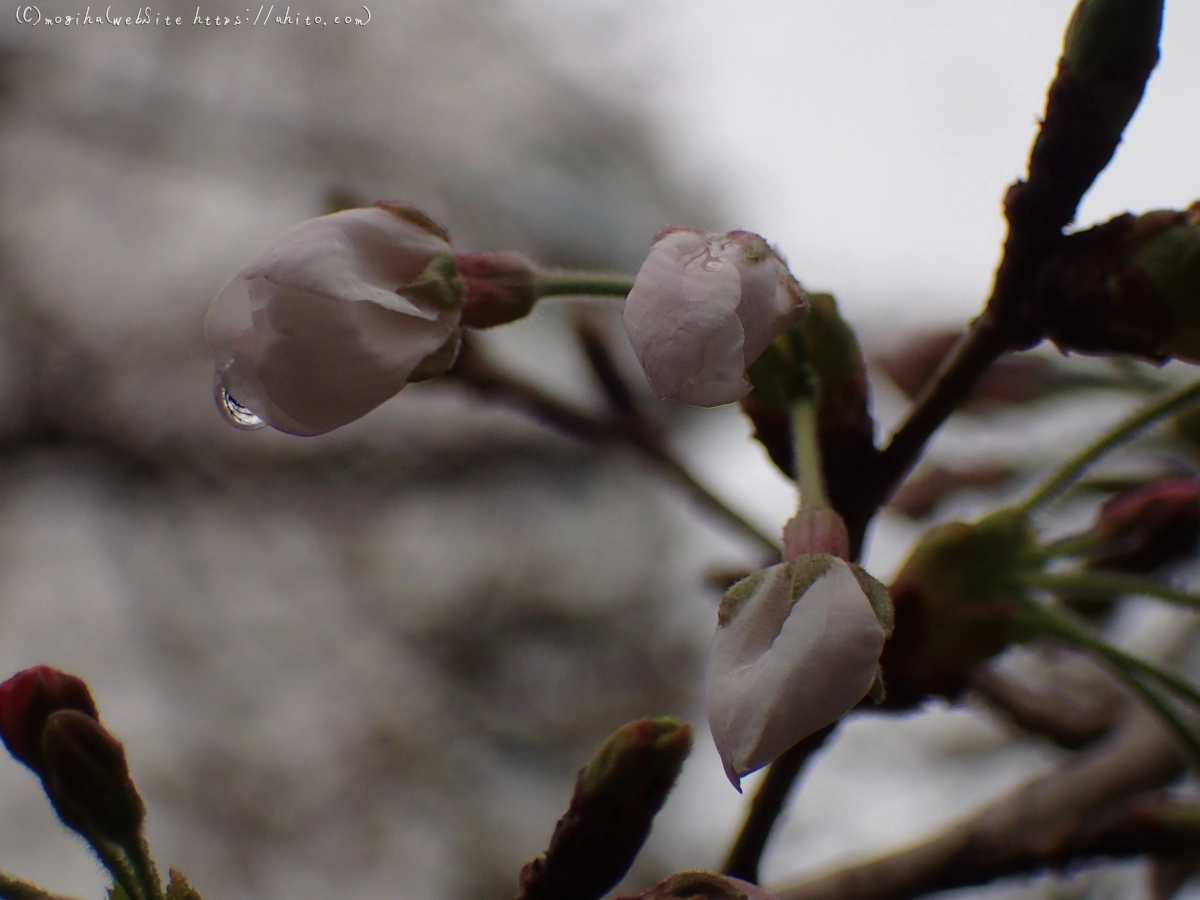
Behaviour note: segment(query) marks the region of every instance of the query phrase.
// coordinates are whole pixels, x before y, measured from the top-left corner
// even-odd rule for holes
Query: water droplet
[[[216,390],[216,398],[218,407],[228,422],[239,429],[250,431],[257,430],[266,427],[267,423],[250,409],[237,401],[223,385],[218,384]]]

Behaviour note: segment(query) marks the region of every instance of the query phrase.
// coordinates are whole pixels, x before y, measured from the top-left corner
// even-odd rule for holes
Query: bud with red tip
[[[98,721],[98,712],[86,684],[82,679],[47,666],[37,666],[18,673],[0,685],[0,737],[12,756],[42,776],[42,741],[47,722],[51,715],[61,710],[74,710]]]
[[[807,309],[806,296],[781,259],[760,236],[749,232],[708,233],[673,227],[659,232],[627,298],[623,316],[626,332],[652,387],[660,397],[698,406],[712,407],[734,402],[747,395],[752,387],[746,371],[770,343]]]
[[[465,297],[461,324],[473,328],[487,328],[515,321],[528,315],[538,299],[537,270],[534,264],[517,252],[485,252],[455,255],[458,271],[465,284]]]
[[[1089,561],[1091,566],[1127,571],[1148,572],[1169,562],[1187,557],[1194,553],[1200,536],[1200,477],[1163,479],[1112,497],[1101,506],[1094,529],[1095,537],[1108,547],[1103,553]]]

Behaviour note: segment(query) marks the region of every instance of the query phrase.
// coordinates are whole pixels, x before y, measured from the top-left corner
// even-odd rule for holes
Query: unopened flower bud
[[[546,854],[527,864],[520,874],[520,900],[556,900],[561,897],[600,898],[614,887],[628,871],[650,831],[651,825],[677,778],[692,745],[692,727],[671,718],[635,720],[614,732],[578,776],[570,806],[556,827]]]
[[[1095,104],[1118,136],[1132,116],[1141,98],[1145,81],[1159,57],[1159,42],[1162,26],[1164,0],[1080,0],[1070,19],[1064,39],[1063,65],[1074,79],[1090,89]]]
[[[1024,516],[1005,509],[975,523],[951,522],[930,530],[921,538],[888,590],[895,607],[896,632],[883,652],[882,667],[887,678],[889,706],[908,709],[933,695],[954,699],[965,689],[971,670],[1025,637],[1016,621],[1021,602],[1029,593],[1022,576],[1041,569],[1043,559],[1032,530]]]
[[[1126,571],[1149,572],[1170,562],[1186,558],[1194,554],[1200,534],[1200,478],[1167,478],[1112,497],[1100,507],[1094,529],[1096,538],[1108,546],[1101,554],[1089,560],[1089,566]]]
[[[61,710],[49,716],[43,734],[43,781],[47,794],[64,823],[90,838],[99,837],[128,847],[138,840],[145,815],[145,807],[131,779],[122,745],[96,719],[76,710]]]
[[[208,314],[204,331],[216,363],[218,404],[232,423],[249,428],[267,425],[295,435],[318,435],[357,419],[397,393],[410,380],[447,368],[457,345],[464,289],[445,230],[421,211],[402,203],[381,203],[371,208],[352,209],[312,219],[292,228],[245,265],[221,291]]]
[[[746,371],[766,347],[807,309],[807,298],[780,258],[760,236],[742,230],[722,234],[670,228],[656,238],[626,300],[623,317],[626,332],[652,387],[660,397],[698,406],[712,407],[737,401],[752,390]]]
[[[1200,202],[1183,211],[1154,210],[1136,217],[1126,213],[1098,226],[1068,236],[1039,273],[1033,302],[1046,312],[1045,331],[1062,349],[1088,353],[1129,353],[1161,362],[1173,357],[1200,363]]]
[[[618,899],[623,900],[776,900],[775,896],[756,885],[733,877],[708,872],[694,871],[677,873],[642,894]]]
[[[462,325],[473,328],[487,328],[515,321],[528,315],[538,299],[536,267],[522,255],[514,252],[488,252],[484,253],[458,254],[456,258],[459,273],[465,283],[465,299],[462,316]]]
[[[706,672],[706,707],[714,740],[728,778],[740,791],[740,777],[769,763],[798,742],[846,713],[868,694],[877,678],[880,654],[891,628],[891,610],[886,589],[859,567],[827,554],[814,554],[758,571],[732,587],[722,599]]]
[[[0,685],[0,736],[12,756],[38,774],[42,775],[42,735],[50,715],[61,710],[74,710],[98,720],[98,713],[85,681],[47,666],[38,666],[18,673]]]

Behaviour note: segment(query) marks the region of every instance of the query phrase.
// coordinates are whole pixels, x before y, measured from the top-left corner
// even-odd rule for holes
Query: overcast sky
[[[986,292],[1004,232],[999,203],[1005,186],[1022,173],[1074,0],[744,0],[735,4],[713,0],[520,0],[560,41],[566,61],[583,71],[611,73],[615,58],[628,81],[614,87],[639,91],[661,120],[663,147],[684,171],[705,173],[724,197],[734,225],[757,230],[782,247],[806,286],[834,290],[855,322],[867,328],[910,317],[914,303],[925,317],[952,321],[974,313]],[[1123,211],[1185,206],[1200,195],[1200,123],[1194,113],[1200,98],[1200,2],[1169,0],[1164,30],[1163,57],[1121,151],[1080,208],[1080,222],[1085,225]]]

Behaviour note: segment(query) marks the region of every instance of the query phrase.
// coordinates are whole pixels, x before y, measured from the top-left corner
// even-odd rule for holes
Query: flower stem
[[[163,888],[155,865],[150,855],[149,848],[145,840],[141,838],[129,852],[135,875],[139,882],[145,896],[151,900],[165,900]]]
[[[1092,531],[1068,535],[1042,546],[1041,550],[1046,559],[1056,559],[1088,556],[1102,547]]]
[[[1029,515],[1057,499],[1097,459],[1158,421],[1200,403],[1200,382],[1196,382],[1131,416],[1100,439],[1076,455],[1061,467],[1022,504],[1021,508]]]
[[[822,458],[819,445],[816,398],[808,395],[792,405],[792,421],[796,476],[800,494],[800,510],[812,510],[827,508],[829,503],[824,484]]]
[[[1026,576],[1026,582],[1031,585],[1061,594],[1095,593],[1111,595],[1122,594],[1151,597],[1192,609],[1200,609],[1200,596],[1183,591],[1143,578],[1105,571],[1071,573],[1034,573]]]
[[[633,279],[630,275],[571,270],[542,270],[536,274],[536,291],[538,297],[572,295],[592,295],[625,297],[632,289]]]

